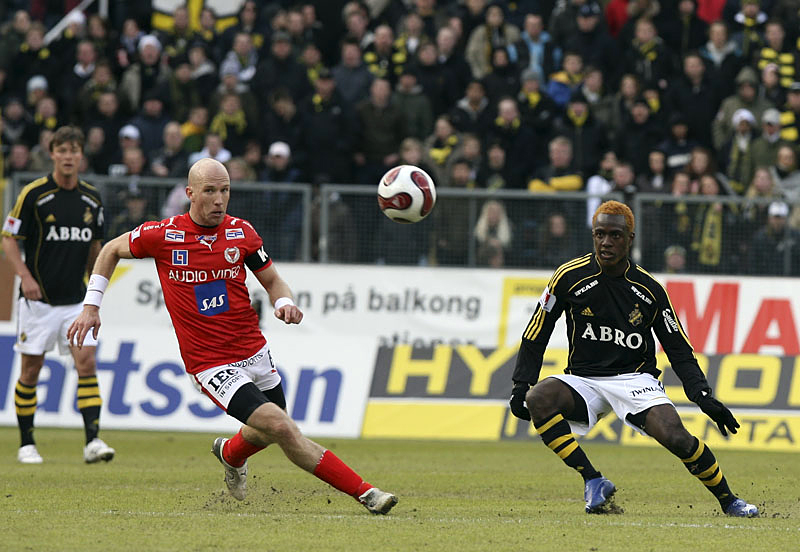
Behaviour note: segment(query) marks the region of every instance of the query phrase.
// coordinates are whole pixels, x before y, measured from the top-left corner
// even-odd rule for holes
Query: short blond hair
[[[633,233],[635,229],[635,218],[631,209],[626,205],[617,201],[611,200],[603,203],[597,208],[592,218],[592,225],[595,226],[597,217],[601,214],[616,215],[620,215],[624,216],[627,230],[631,233]]]

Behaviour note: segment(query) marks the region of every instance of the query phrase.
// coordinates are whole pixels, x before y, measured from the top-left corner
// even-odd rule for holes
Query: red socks
[[[265,447],[254,445],[243,438],[241,429],[234,437],[225,442],[222,452],[223,459],[230,465],[234,467],[241,467],[248,457],[264,449]]]
[[[362,478],[330,451],[326,450],[323,454],[313,473],[317,477],[326,482],[335,488],[357,499],[361,495],[373,486],[366,482]]]

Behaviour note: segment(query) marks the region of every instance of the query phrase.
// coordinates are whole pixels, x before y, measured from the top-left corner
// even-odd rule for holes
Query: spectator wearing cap
[[[405,136],[413,137],[421,140],[425,138],[431,133],[433,126],[433,113],[431,103],[423,91],[417,80],[416,72],[411,68],[405,65],[400,75],[390,100],[402,113],[405,120]]]
[[[26,107],[31,111],[35,110],[37,102],[48,94],[49,87],[48,80],[42,75],[33,75],[28,81],[26,85]]]
[[[786,104],[781,114],[781,138],[793,144],[797,147],[800,143],[800,81],[796,81],[791,84],[787,91],[786,98]]]
[[[107,162],[108,174],[113,175],[124,174],[125,170],[123,166],[123,154],[125,150],[133,148],[140,149],[141,139],[141,133],[137,127],[131,124],[126,124],[119,129],[117,140],[117,147],[111,150],[111,154]],[[110,137],[106,134],[106,142],[109,143]]]
[[[660,127],[652,120],[650,107],[646,99],[642,96],[638,96],[634,101],[630,109],[629,116],[621,131],[617,136],[615,150],[619,158],[628,162],[633,166],[635,175],[645,171],[647,167],[649,152],[657,146],[664,138]]]
[[[138,42],[137,49],[139,56],[139,60],[133,63],[124,71],[120,83],[120,93],[132,110],[137,111],[141,108],[145,96],[152,91],[160,92],[167,87],[171,71],[168,65],[161,63],[162,44],[152,33],[141,37]]]
[[[356,39],[346,37],[342,42],[340,50],[340,62],[331,70],[338,91],[344,101],[352,106],[368,96],[370,87],[374,77],[367,67],[362,58],[362,51]]]
[[[467,86],[465,94],[449,112],[450,119],[454,127],[461,133],[472,133],[483,137],[492,124],[492,114],[484,83],[480,80],[473,80]]]
[[[762,11],[759,0],[741,0],[739,4],[741,9],[733,16],[731,31],[731,35],[741,53],[746,61],[755,57],[764,44],[764,31],[765,25],[768,19],[766,12]],[[728,5],[736,5],[732,3]]]
[[[591,175],[597,172],[602,154],[609,147],[608,132],[604,125],[595,119],[588,102],[582,91],[578,89],[571,96],[563,116],[558,119],[555,129],[554,134],[567,137],[572,142],[573,156],[573,164],[583,175]]]
[[[706,147],[712,146],[711,126],[721,101],[717,93],[717,89],[707,75],[706,66],[699,54],[695,52],[690,52],[683,57],[681,77],[672,79],[665,98],[666,109],[670,112],[680,111],[685,117],[689,128],[690,136]]]
[[[752,156],[756,167],[767,167],[774,164],[777,156],[777,152],[780,146],[789,143],[780,138],[780,131],[781,127],[780,118],[780,112],[774,108],[769,108],[762,114],[760,122],[761,132],[753,141],[752,146]]]
[[[734,129],[734,133],[731,138],[720,151],[718,158],[721,169],[728,178],[728,186],[738,195],[744,195],[755,171],[756,165],[753,157],[752,144],[754,137],[754,131],[757,127],[756,119],[748,109],[738,109],[732,117],[732,125]]]
[[[303,212],[302,195],[285,190],[279,191],[267,189],[264,194],[264,202],[263,219],[265,223],[265,232],[261,235],[269,239],[270,247],[270,254],[279,259],[291,260],[296,258],[300,251],[299,246],[302,229]],[[286,142],[279,141],[271,143],[266,154],[265,168],[259,176],[259,180],[268,183],[296,183],[302,181],[302,173],[292,162],[291,148]]]
[[[397,83],[398,78],[407,62],[407,53],[402,49],[394,45],[394,34],[390,25],[380,25],[375,28],[373,42],[364,49],[363,58],[365,64],[374,77],[385,79],[393,86]]]
[[[727,22],[718,19],[710,24],[708,32],[708,41],[699,48],[699,52],[707,67],[709,75],[713,76],[713,81],[716,85],[719,97],[724,99],[735,92],[735,77],[744,65],[745,61],[735,42],[730,38]]]
[[[700,144],[689,136],[689,124],[687,118],[682,111],[677,110],[672,112],[668,120],[668,134],[664,140],[658,144],[657,149],[663,152],[665,159],[666,170],[670,174],[684,169],[688,163],[693,149]]]
[[[758,93],[758,77],[756,71],[751,66],[744,66],[736,77],[737,89],[736,93],[723,100],[712,124],[712,140],[714,148],[718,150],[730,139],[734,131],[732,124],[732,118],[735,111],[744,108],[751,112],[758,121],[766,109],[773,107],[768,100],[761,97]]]
[[[219,112],[222,99],[226,94],[234,94],[238,96],[247,121],[258,121],[260,112],[259,111],[257,98],[255,94],[247,84],[239,81],[239,73],[235,64],[225,60],[222,65],[220,73],[221,77],[221,81],[212,94],[208,103],[210,112],[215,115]]]
[[[767,222],[753,237],[750,249],[752,253],[749,265],[751,274],[762,275],[793,276],[800,276],[800,232],[787,224],[790,211],[789,205],[784,202],[777,201],[769,204]]]
[[[10,81],[9,88],[12,92],[22,94],[29,79],[35,75],[41,75],[49,82],[53,81],[54,76],[59,74],[58,60],[49,47],[44,44],[45,27],[40,22],[34,22],[27,30],[25,39],[12,59],[9,67],[8,76]]]
[[[640,18],[635,21],[633,39],[628,43],[622,43],[624,72],[636,74],[643,82],[656,83],[661,90],[665,89],[669,78],[674,74],[674,69],[671,52],[660,36],[653,21],[646,18]]]
[[[253,81],[250,85],[252,90],[257,96],[262,106],[268,102],[270,93],[276,88],[281,87],[288,89],[294,98],[305,98],[313,89],[308,79],[305,67],[296,61],[292,53],[292,47],[289,34],[284,31],[274,31],[271,41],[270,55],[259,61]]]
[[[475,78],[482,78],[491,72],[492,66],[492,53],[498,49],[505,49],[519,41],[521,33],[517,27],[505,21],[505,12],[502,4],[498,2],[492,2],[486,10],[485,23],[474,29],[470,35],[467,42],[465,56]],[[516,58],[512,61],[516,62]]]
[[[524,17],[523,28],[519,40],[514,44],[519,60],[519,67],[523,70],[528,69],[539,75],[548,75],[555,71],[556,67],[560,66],[562,52],[561,48],[555,45],[550,34],[544,28],[544,21],[541,13],[529,13]]]
[[[584,64],[595,66],[601,69],[607,82],[615,86],[618,79],[620,66],[619,61],[620,52],[616,42],[607,31],[602,19],[602,10],[599,3],[594,0],[589,0],[578,9],[576,19],[577,29],[565,42],[564,47],[566,51],[574,51],[581,54]]]
[[[680,245],[670,245],[664,250],[663,267],[662,272],[669,274],[681,274],[686,272],[687,256],[686,249]]]

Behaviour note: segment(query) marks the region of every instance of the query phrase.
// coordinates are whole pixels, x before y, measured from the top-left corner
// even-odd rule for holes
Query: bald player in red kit
[[[204,157],[191,167],[186,192],[190,202],[190,212],[158,222],[147,222],[105,244],[98,257],[87,290],[82,312],[69,328],[68,337],[80,347],[90,331],[96,339],[100,326],[99,307],[109,279],[120,259],[153,257],[155,261],[167,309],[172,319],[185,368],[196,386],[224,411],[244,424],[232,439],[218,437],[211,449],[225,469],[225,481],[232,496],[242,501],[246,495],[247,458],[273,443],[277,443],[292,462],[360,502],[373,514],[387,514],[397,502],[396,497],[369,484],[330,451],[305,437],[285,411],[286,402],[280,379],[245,285],[247,266],[267,292],[275,308],[274,315],[286,324],[299,324],[303,317],[302,311],[294,304],[290,288],[280,276],[263,246],[260,236],[247,221],[226,214],[230,191],[230,180],[226,168],[216,160]]]

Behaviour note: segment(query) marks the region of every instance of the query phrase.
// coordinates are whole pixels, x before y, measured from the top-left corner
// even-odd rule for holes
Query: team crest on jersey
[[[23,343],[27,341],[27,334],[24,332],[23,331],[20,335],[20,342]]]
[[[643,320],[643,316],[638,307],[638,304],[635,304],[635,308],[629,315],[628,321],[633,325],[637,326],[641,324]]]
[[[196,238],[199,242],[209,247],[209,250],[212,250],[212,246],[217,238],[217,234],[213,235],[197,235]]]
[[[172,250],[172,264],[175,266],[188,266],[188,250]]]
[[[91,211],[90,207],[86,207],[86,209],[83,215],[83,220],[85,224],[89,225],[93,222],[94,218],[94,217]]]
[[[172,242],[176,242],[180,243],[184,242],[185,236],[185,232],[177,230],[165,230],[165,241]]]
[[[246,237],[242,228],[234,228],[232,229],[226,229],[225,234],[226,240],[243,239]]]
[[[232,264],[237,262],[240,257],[240,253],[239,248],[235,247],[225,248],[224,257],[228,262]]]

